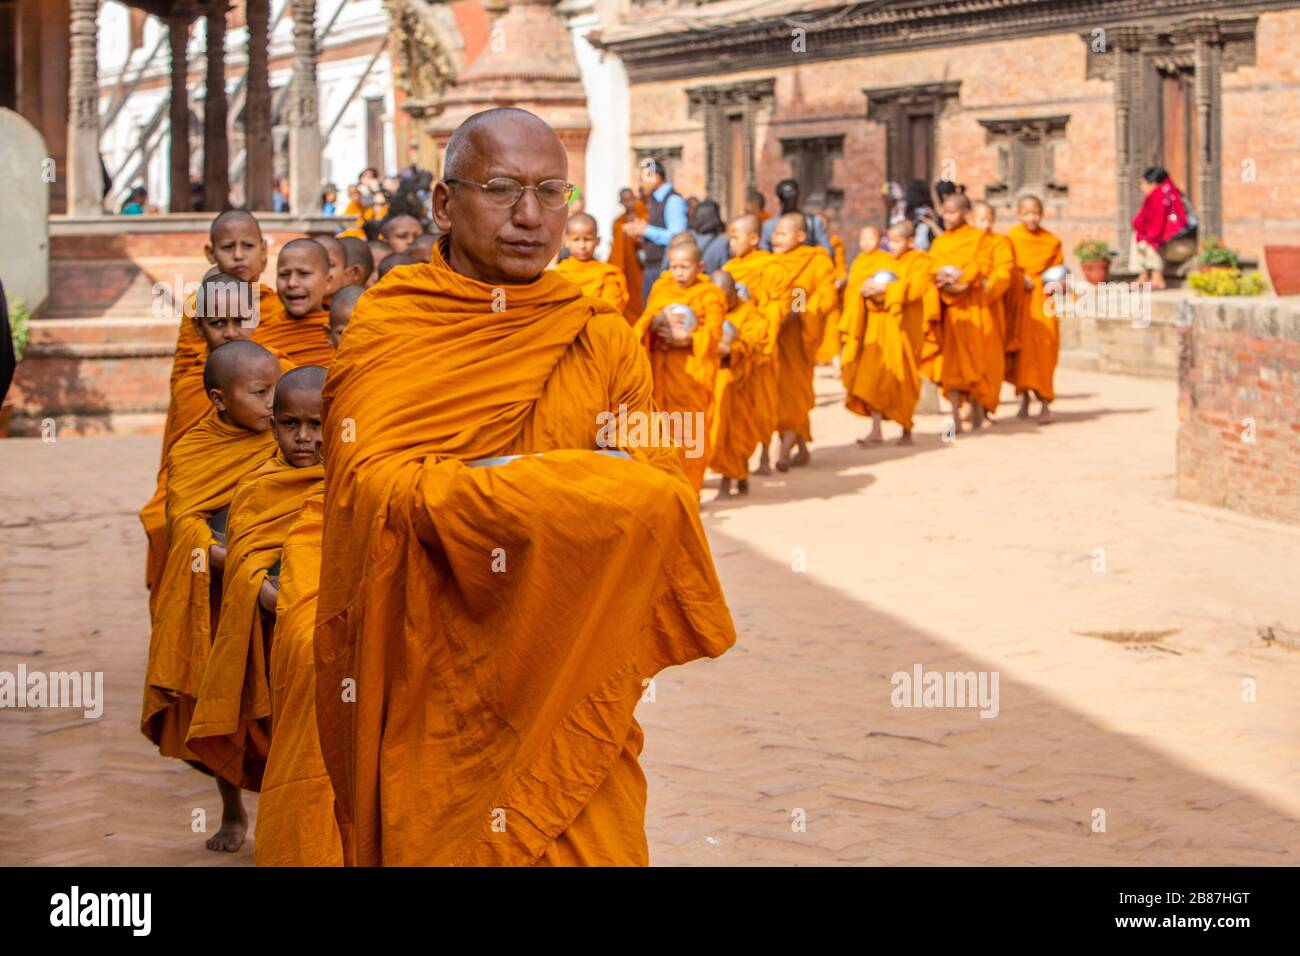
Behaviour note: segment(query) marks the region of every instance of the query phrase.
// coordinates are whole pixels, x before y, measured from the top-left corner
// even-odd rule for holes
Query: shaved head
[[[889,226],[888,233],[891,237],[895,236],[909,239],[915,237],[915,227],[911,221],[904,220]]]
[[[945,207],[950,207],[967,212],[971,210],[972,204],[969,198],[964,193],[953,193],[945,198],[942,205]]]
[[[272,378],[278,375],[279,363],[271,352],[251,340],[241,339],[225,343],[210,353],[204,367],[203,379],[205,391],[229,389],[235,377],[243,373],[259,368],[270,368]]]
[[[572,215],[568,218],[566,228],[569,229],[578,224],[587,225],[594,231],[598,229],[597,223],[594,217],[584,212],[579,212]]]
[[[710,278],[712,282],[730,296],[735,293],[736,287],[734,278],[730,273],[723,269],[719,269],[711,274]]]
[[[491,148],[490,143],[483,139],[486,132],[489,142],[494,131],[514,127],[552,141],[563,150],[558,137],[546,122],[529,111],[514,107],[500,107],[479,112],[470,116],[455,130],[445,149],[443,178],[470,178],[477,163],[481,160],[480,151]]]
[[[261,238],[260,224],[252,213],[244,210],[228,210],[215,217],[211,223],[209,237],[212,244],[217,245],[219,233],[224,229],[236,225],[250,226],[256,230],[259,238]]]
[[[424,232],[415,240],[408,249],[408,253],[422,262],[430,262],[432,258],[432,252],[436,245],[438,237]]]
[[[785,225],[806,232],[808,227],[806,218],[802,212],[794,211],[782,215],[778,221],[778,225]]]
[[[399,214],[385,220],[380,227],[379,234],[383,239],[391,245],[391,237],[404,229],[414,228],[417,234],[423,230],[420,222],[415,217],[405,214]]]
[[[420,264],[420,261],[408,253],[392,253],[380,262],[378,269],[378,279],[382,280],[387,274],[397,267],[416,264]]]
[[[291,394],[305,392],[319,395],[323,388],[327,371],[324,367],[308,365],[296,368],[282,375],[276,384],[274,400],[274,410],[279,412],[286,397]]]
[[[310,258],[314,265],[318,265],[322,274],[327,274],[330,269],[329,256],[324,246],[318,241],[308,238],[299,238],[290,241],[281,248],[279,255],[283,257],[286,253],[295,252],[302,252]]]
[[[367,289],[361,285],[349,285],[341,288],[332,300],[330,310],[331,325],[338,321],[344,324],[350,319],[351,313],[356,303]]]
[[[731,227],[745,234],[753,234],[758,235],[761,231],[761,223],[757,215],[751,214],[744,214],[733,219],[730,224]]]
[[[363,279],[369,276],[374,270],[374,262],[371,248],[366,241],[356,237],[345,237],[340,240],[344,250],[346,267],[350,269],[359,269]]]

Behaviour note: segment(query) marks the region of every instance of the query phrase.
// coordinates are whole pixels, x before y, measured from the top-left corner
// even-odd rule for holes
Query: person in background
[[[622,227],[629,237],[643,240],[644,265],[642,287],[643,299],[649,299],[649,291],[664,269],[668,244],[676,235],[687,231],[688,225],[687,202],[673,187],[666,174],[666,169],[660,160],[652,159],[642,163],[642,183],[647,209],[647,219],[631,221]]]
[[[794,212],[803,212],[807,226],[804,244],[821,246],[833,259],[834,251],[825,222],[822,217],[813,213],[806,213],[801,209],[799,184],[795,179],[785,179],[776,185],[775,192],[780,204],[782,215]],[[763,223],[760,248],[773,252],[772,238],[779,216]]]
[[[934,237],[943,230],[935,211],[935,206],[926,181],[915,179],[907,184],[904,195],[903,221],[911,222],[915,231],[911,248],[927,252]]]
[[[373,198],[377,198],[382,191],[379,174],[377,170],[373,167],[367,167],[359,176],[358,181],[363,194],[367,195]]]
[[[1186,207],[1181,194],[1166,170],[1156,164],[1144,170],[1140,186],[1146,198],[1132,222],[1134,231],[1131,244],[1130,261],[1139,268],[1138,283],[1151,283],[1153,289],[1165,289],[1164,262],[1160,251],[1165,244],[1185,230],[1188,219]]]
[[[773,216],[765,210],[765,200],[763,195],[758,189],[751,189],[746,191],[745,206],[745,214],[755,216],[759,220],[760,226]]]
[[[145,215],[148,195],[144,186],[137,186],[130,191],[120,211],[121,215]]]
[[[289,184],[287,178],[283,177],[276,177],[272,199],[272,211],[277,213],[290,212],[288,196],[289,196]]]
[[[331,184],[327,184],[323,190],[321,203],[322,205],[322,215],[327,216],[335,216],[337,213],[337,200],[338,196],[336,188]]]
[[[730,249],[725,226],[721,218],[719,204],[712,200],[706,199],[698,204],[689,220],[689,232],[693,237],[700,252],[701,264],[701,273],[707,276],[721,269],[723,264],[730,259]]]

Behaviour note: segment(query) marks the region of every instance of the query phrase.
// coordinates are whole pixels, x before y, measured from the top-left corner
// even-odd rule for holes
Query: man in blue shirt
[[[675,192],[672,183],[667,181],[665,168],[659,160],[650,159],[642,164],[642,180],[648,193],[646,200],[648,211],[648,220],[636,220],[625,225],[623,230],[630,236],[643,239],[642,247],[644,256],[643,273],[643,299],[648,301],[651,288],[665,267],[667,246],[673,237],[687,230],[688,220],[686,200]]]
[[[781,215],[793,212],[801,212],[799,186],[796,180],[788,179],[778,183],[775,192],[781,206],[781,213],[768,219],[763,225],[759,247],[767,251],[772,251],[771,239]],[[834,252],[824,220],[818,215],[811,213],[803,213],[808,226],[804,245],[821,245],[834,259]]]

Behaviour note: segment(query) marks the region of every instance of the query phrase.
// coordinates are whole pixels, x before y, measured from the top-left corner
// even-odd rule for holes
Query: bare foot
[[[914,444],[910,431],[905,431],[901,437],[898,440],[896,444],[900,446],[909,446]]]
[[[772,474],[772,469],[770,465],[767,461],[762,461],[752,474],[763,476],[768,476]]]
[[[1050,423],[1054,420],[1047,403],[1043,403],[1040,407],[1040,411],[1038,417],[1038,422],[1041,424],[1045,424]]]
[[[743,495],[747,495],[749,492],[749,487],[748,478],[739,480],[737,488],[738,494]]]
[[[811,460],[811,455],[806,448],[800,450],[791,460],[791,465],[795,467],[800,467],[808,465]]]
[[[223,820],[218,832],[206,841],[205,847],[210,850],[218,852],[236,852],[241,848],[246,835],[247,825],[247,817],[241,813],[239,820]]]
[[[775,466],[777,471],[782,473],[789,472],[790,464],[786,459],[778,459]]]
[[[872,444],[881,444],[883,441],[883,436],[877,432],[872,432],[862,438],[856,439],[855,443],[862,447],[866,447]]]

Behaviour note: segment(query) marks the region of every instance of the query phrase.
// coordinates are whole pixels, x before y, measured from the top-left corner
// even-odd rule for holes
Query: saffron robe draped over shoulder
[[[623,313],[629,324],[634,323],[643,310],[643,269],[637,254],[641,241],[628,236],[623,231],[623,226],[632,221],[632,217],[625,212],[613,221],[610,253],[608,262],[621,270],[625,277],[629,297]],[[647,217],[647,209],[644,202],[638,201],[636,207],[636,216],[643,219]]]
[[[708,461],[715,384],[719,366],[717,351],[726,311],[726,296],[703,275],[696,276],[691,285],[683,288],[669,272],[664,272],[653,284],[645,310],[633,328],[634,336],[648,345],[653,379],[653,397],[657,408],[664,413],[683,415],[683,429],[691,427],[691,448],[685,441],[678,446],[683,469],[698,493],[701,489]],[[651,321],[658,312],[675,303],[685,304],[693,310],[698,323],[688,346],[662,348],[650,328]],[[703,431],[698,430],[696,423],[703,419]],[[691,416],[689,426],[685,416]]]
[[[742,300],[726,317],[736,328],[736,337],[732,340],[726,367],[720,369],[715,388],[715,405],[712,422],[710,467],[727,478],[740,479],[747,477],[749,460],[759,442],[766,437],[761,431],[756,412],[760,401],[770,401],[770,397],[755,394],[770,382],[774,384],[774,376],[761,374],[775,363],[774,350],[779,328],[771,311],[764,313],[751,301]]]
[[[986,410],[996,410],[1004,368],[1003,342],[993,303],[1003,297],[1011,276],[995,253],[995,244],[989,234],[968,225],[962,225],[935,238],[930,250],[932,276],[945,266],[955,266],[962,270],[960,282],[970,285],[962,294],[955,295],[940,290],[942,333],[942,388],[948,392],[966,392]]]
[[[841,371],[846,392],[845,406],[856,414],[867,415],[876,412],[910,430],[921,384],[916,357],[917,343],[904,327],[909,287],[906,265],[887,252],[877,250],[855,258],[846,289],[844,312],[846,339],[841,359]],[[861,293],[862,284],[883,268],[899,277],[886,286],[884,294],[873,299],[865,299]]]
[[[602,422],[618,413],[652,415],[650,366],[624,318],[551,271],[528,284],[508,286],[505,311],[493,312],[494,287],[456,274],[446,262],[446,236],[429,264],[410,268],[361,297],[325,385],[326,484],[321,582],[316,633],[317,704],[323,754],[338,801],[345,859],[352,864],[646,863],[645,782],[636,760],[642,738],[633,715],[645,679],[667,666],[723,653],[735,638],[700,522],[697,499],[671,447],[629,447],[630,460],[595,453]],[[466,461],[516,454],[523,458],[492,467],[468,467]],[[353,681],[356,702],[342,701],[343,681]],[[353,441],[340,438],[341,422],[353,423]]]
[[[1018,354],[1012,377],[1018,395],[1032,389],[1043,401],[1051,402],[1054,398],[1054,373],[1059,353],[1060,340],[1059,321],[1054,309],[1047,310],[1042,273],[1050,268],[1065,263],[1060,239],[1045,230],[1034,232],[1019,224],[1010,230],[1009,237],[1015,253],[1017,267],[1021,274],[1030,278],[1034,285],[1033,291],[1023,291],[1017,301]]]
[[[605,301],[617,311],[625,314],[629,296],[628,284],[623,272],[615,266],[595,260],[579,261],[572,255],[558,263],[556,269],[560,274],[580,288],[584,294]]]
[[[209,548],[215,540],[207,519],[230,505],[236,485],[270,458],[276,447],[270,431],[256,432],[223,423],[214,411],[183,436],[170,451],[167,476],[166,519],[167,555],[156,594],[152,595],[153,616],[141,720],[141,731],[156,744],[164,755],[193,760],[197,758],[185,743],[194,703],[198,696],[220,609],[220,584],[209,567]]]
[[[759,443],[766,445],[777,428],[780,362],[777,357],[781,322],[781,310],[770,308],[773,296],[779,292],[783,272],[773,259],[773,253],[756,248],[744,256],[730,259],[723,268],[730,273],[736,282],[744,285],[754,305],[770,319],[773,332],[766,346],[766,353],[771,360],[752,370],[750,394],[753,400],[753,416]]]
[[[286,538],[281,553],[281,574],[270,660],[271,742],[259,797],[254,856],[256,866],[342,866],[343,858],[341,837],[335,814],[334,792],[324,765],[316,717],[316,674],[314,634],[321,561],[324,487],[308,497]]]
[[[214,772],[243,789],[260,790],[269,743],[270,700],[266,634],[272,622],[257,602],[267,573],[280,557],[282,546],[306,499],[323,485],[323,466],[294,467],[279,452],[241,481],[234,491],[227,524],[227,556],[223,579],[221,611],[187,737],[187,746]]]
[[[310,365],[329,367],[333,357],[333,348],[327,337],[329,319],[328,310],[316,310],[301,318],[295,319],[281,309],[278,321],[259,324],[254,340],[270,349],[277,350],[285,355],[297,366]]]
[[[822,341],[817,354],[817,364],[828,364],[840,352],[842,335],[845,329],[843,321],[843,306],[847,286],[842,290],[837,288],[835,304],[826,317]],[[830,241],[833,251],[834,279],[837,284],[842,280],[847,280],[848,272],[844,242],[837,236],[830,236]]]
[[[835,305],[834,267],[831,257],[819,246],[801,245],[787,252],[773,254],[774,271],[768,285],[768,306],[783,322],[778,341],[779,357],[777,431],[792,430],[805,441],[811,441],[810,412],[816,402],[813,384],[817,351],[821,343],[825,319]],[[794,318],[785,319],[792,312],[798,313]]]

